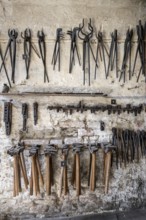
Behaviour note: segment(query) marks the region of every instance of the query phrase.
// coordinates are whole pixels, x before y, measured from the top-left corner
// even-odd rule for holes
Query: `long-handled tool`
[[[55,154],[57,151],[54,145],[49,144],[45,147],[44,151],[46,159],[46,169],[45,174],[46,172],[45,177],[45,183],[46,191],[47,195],[50,195],[51,193],[51,185],[53,185],[53,169],[52,160],[52,156],[55,155]]]
[[[96,33],[96,37],[98,41],[97,46],[96,52],[95,65],[95,70],[94,79],[96,79],[97,72],[97,68],[98,66],[96,65],[99,60],[99,55],[100,57],[101,62],[103,60],[104,63],[105,77],[107,73],[106,60],[106,55],[105,57],[106,53],[109,59],[109,54],[106,47],[104,42],[103,39],[103,34],[100,30],[98,33],[98,36]]]
[[[4,68],[7,80],[10,88],[12,87],[11,84],[9,77],[8,72],[6,68],[5,62],[3,56],[1,46],[0,47],[0,55]]]
[[[24,51],[23,58],[25,61],[26,75],[26,79],[29,79],[30,65],[31,62],[32,48],[33,50],[38,57],[40,58],[40,54],[38,52],[36,48],[32,42],[32,36],[31,31],[28,27],[27,29],[25,29],[24,33],[21,33],[21,37],[24,39],[23,44],[23,49]]]
[[[90,57],[90,53],[91,53],[93,58],[95,62],[96,67],[98,67],[97,62],[97,60],[95,58],[92,47],[91,48],[91,44],[90,41],[93,35],[93,26],[91,24],[91,18],[88,24],[88,28],[89,32],[85,32],[84,27],[84,20],[83,18],[83,22],[82,26],[79,26],[78,36],[83,42],[83,83],[85,86],[86,76],[86,66],[88,70],[88,83],[90,87],[91,81],[91,76],[90,71],[91,73]],[[87,65],[86,63],[87,61]]]
[[[55,70],[55,67],[58,60],[58,71],[60,71],[61,54],[61,39],[63,39],[63,37],[62,28],[57,28],[56,33],[56,39],[53,53],[52,60],[53,70]]]
[[[35,195],[36,197],[39,193],[40,195],[40,186],[43,190],[44,182],[43,177],[41,172],[41,168],[39,162],[38,155],[38,151],[40,147],[40,145],[33,145],[29,151],[29,155],[31,158],[31,169],[30,186],[30,195]]]
[[[45,35],[43,31],[42,29],[42,31],[38,31],[37,35],[38,39],[38,43],[41,57],[44,68],[44,82],[47,82],[45,81],[49,82],[49,79],[47,71],[46,60],[46,48],[45,39]]]
[[[80,66],[81,64],[79,54],[77,43],[77,34],[79,30],[79,29],[80,28],[76,27],[71,31],[67,31],[67,34],[69,34],[71,38],[70,54],[69,70],[69,73],[72,73],[73,65],[75,65],[75,53],[76,53],[78,60]]]
[[[8,50],[10,55],[11,69],[12,69],[11,78],[12,82],[15,83],[15,73],[16,57],[16,40],[18,36],[18,32],[14,29],[10,30],[9,28],[8,32],[9,40],[5,51],[4,56],[2,59],[2,63],[0,69],[0,73],[2,69],[3,66],[5,69],[5,60],[8,52]]]
[[[115,63],[116,69],[116,78],[118,78],[118,44],[117,40],[118,41],[117,35],[117,31],[116,28],[112,34],[111,32],[111,38],[112,38],[110,47],[109,58],[107,69],[106,75],[106,79],[108,77],[110,69],[112,71],[113,71],[114,65]]]
[[[146,81],[146,63],[145,61],[146,57],[145,59],[146,51],[145,41],[146,35],[146,22],[144,27],[142,24],[140,19],[139,21],[139,24],[137,26],[137,33],[138,39],[136,52],[134,62],[133,68],[132,75],[134,75],[135,71],[136,64],[138,56],[139,55],[140,60],[141,64],[137,78],[137,83],[139,80],[141,72],[143,74],[145,78],[145,83]]]
[[[62,150],[62,156],[63,158],[61,162],[61,169],[60,184],[60,188],[59,195],[61,198],[62,188],[63,186],[64,195],[66,195],[68,191],[68,187],[67,172],[67,160],[68,152],[69,148],[68,150],[69,145],[64,144],[62,147],[61,152]]]
[[[104,158],[104,173],[103,171],[104,175],[104,183],[105,187],[104,191],[106,195],[108,192],[109,186],[110,174],[112,159],[112,154],[113,146],[109,143],[107,144],[102,144],[103,148]]]
[[[73,151],[75,156],[74,157],[73,171],[72,174],[72,181],[73,185],[75,183],[76,190],[76,194],[77,196],[81,195],[81,177],[80,162],[80,156],[81,150],[83,146],[82,144],[76,144],[78,143],[74,144],[73,145]]]
[[[129,58],[129,80],[131,80],[132,73],[131,68],[131,58],[132,46],[133,30],[128,29],[126,34],[126,38],[124,44],[124,52],[122,64],[120,78],[119,76],[119,80],[120,82],[123,77],[123,81],[125,84],[126,78],[126,72],[128,61]]]
[[[90,144],[89,142],[90,161],[89,166],[89,172],[88,185],[90,186],[90,190],[93,191],[95,190],[96,184],[96,153],[98,150],[98,148],[97,143],[93,144]]]
[[[14,180],[13,195],[14,197],[18,195],[20,195],[18,194],[22,191],[21,184],[21,175],[23,176],[24,184],[26,189],[28,189],[29,181],[28,181],[26,169],[25,164],[23,152],[25,148],[23,143],[17,143],[19,144],[9,149],[7,152],[10,156],[13,156],[14,160]]]

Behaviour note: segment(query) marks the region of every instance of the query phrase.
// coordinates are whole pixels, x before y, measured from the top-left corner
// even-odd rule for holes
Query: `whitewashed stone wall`
[[[126,32],[129,27],[134,28],[140,19],[144,22],[146,18],[146,2],[143,0],[81,0],[56,0],[52,1],[48,0],[44,0],[40,1],[36,0],[23,1],[17,0],[0,0],[0,43],[4,53],[8,39],[6,31],[10,28],[16,28],[19,32],[17,47],[16,82],[13,86],[10,92],[15,93],[31,91],[54,92],[104,92],[108,94],[108,97],[56,97],[34,95],[20,96],[8,96],[0,95],[0,213],[26,212],[50,215],[75,215],[85,213],[92,213],[118,209],[119,210],[137,207],[145,205],[146,191],[146,172],[145,159],[141,159],[140,164],[131,164],[126,169],[122,168],[116,169],[114,164],[112,169],[109,192],[109,195],[104,195],[104,189],[102,177],[103,168],[102,163],[101,152],[97,153],[97,187],[94,193],[89,192],[87,184],[89,155],[87,149],[81,156],[82,178],[82,195],[76,199],[75,191],[70,184],[73,158],[70,150],[68,163],[69,185],[69,195],[59,198],[57,194],[59,187],[60,161],[60,154],[54,159],[55,175],[55,184],[52,189],[52,195],[49,197],[43,196],[40,198],[29,197],[29,192],[24,192],[19,196],[15,198],[12,197],[13,185],[13,159],[7,155],[7,149],[15,143],[22,137],[24,138],[49,139],[59,144],[62,137],[65,137],[65,143],[81,142],[87,143],[88,136],[93,143],[97,138],[99,141],[110,140],[111,136],[111,128],[115,126],[123,128],[136,129],[146,129],[146,119],[144,112],[136,117],[131,114],[123,113],[120,115],[108,115],[107,112],[99,112],[92,114],[88,111],[82,114],[76,112],[71,115],[65,113],[46,110],[48,105],[62,104],[77,104],[81,99],[87,104],[110,104],[112,97],[116,98],[118,104],[125,105],[129,103],[136,105],[137,104],[146,102],[146,85],[142,76],[137,84],[135,76],[124,84],[115,79],[115,70],[110,73],[110,77],[106,80],[105,78],[103,64],[100,64],[97,79],[93,80],[94,72],[94,67],[92,63],[92,76],[90,88],[87,81],[85,87],[83,84],[83,74],[82,69],[77,62],[72,74],[68,74],[70,43],[69,37],[66,33],[61,45],[61,72],[54,71],[51,62],[56,32],[56,28],[61,27],[64,33],[81,23],[83,18],[87,19],[91,18],[98,31],[101,26],[105,33],[105,40],[109,48],[110,38],[110,33],[116,28],[118,29],[119,39],[119,68],[121,68],[121,63],[123,52],[123,44]],[[21,31],[24,31],[27,27],[31,28],[33,33],[33,42],[37,47],[37,31],[43,29],[46,35],[47,55],[47,66],[50,83],[43,84],[43,66],[41,61],[32,51],[32,59],[30,71],[30,80],[25,80],[26,75],[24,61],[22,58],[23,50],[23,41],[20,36]],[[3,120],[3,101],[13,99],[13,116],[12,133],[9,137],[5,135],[5,128]],[[22,123],[21,106],[23,102],[29,103],[29,115],[26,134],[22,132]],[[33,112],[32,103],[36,101],[39,103],[39,118],[37,127],[33,125]],[[30,160],[27,149],[25,153],[28,175],[30,177]],[[0,75],[0,92],[2,89],[3,83],[7,83],[4,71]],[[100,131],[100,123],[101,117],[105,124],[105,132]],[[93,50],[96,51],[97,42],[94,35],[92,43]],[[134,32],[133,53],[133,59],[136,48],[136,36]],[[40,157],[43,173],[45,167],[43,154]],[[81,59],[82,57],[82,41],[78,41]],[[136,73],[138,73],[140,63],[136,67]],[[7,58],[7,68],[11,64]],[[138,88],[131,90],[127,89],[138,86]]]

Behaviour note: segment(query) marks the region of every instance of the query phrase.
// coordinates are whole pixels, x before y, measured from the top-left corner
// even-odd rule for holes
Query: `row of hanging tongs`
[[[97,75],[100,64],[100,61],[103,61],[105,76],[106,80],[110,74],[110,71],[113,71],[115,69],[116,74],[116,78],[118,78],[119,82],[123,80],[124,84],[125,83],[127,79],[131,80],[132,76],[136,74],[135,69],[138,57],[139,55],[141,65],[137,75],[137,81],[138,83],[141,73],[142,73],[145,78],[145,83],[146,81],[146,41],[145,43],[146,37],[146,21],[144,26],[139,20],[139,24],[136,26],[137,30],[137,34],[138,38],[137,43],[137,47],[133,65],[132,64],[132,60],[133,38],[133,29],[128,29],[126,33],[126,37],[124,43],[124,48],[121,69],[119,67],[119,61],[118,38],[118,34],[116,28],[111,34],[111,39],[109,51],[107,48],[108,48],[104,41],[104,39],[103,32],[99,31],[97,34],[91,23],[91,19],[90,18],[88,25],[88,32],[85,28],[84,19],[82,25],[79,26],[78,32],[78,36],[82,41],[83,39],[83,65],[82,63],[83,69],[83,83],[84,85],[86,81],[86,77],[88,74],[88,82],[90,86],[91,78],[91,56],[93,59],[94,62],[95,60],[94,79],[98,78],[97,77]],[[97,39],[97,42],[96,55],[94,55],[92,46],[91,45],[91,39],[93,36],[94,31]]]
[[[25,62],[26,72],[26,79],[29,79],[29,75],[31,59],[32,49],[33,49],[37,56],[42,59],[42,61],[44,68],[44,82],[48,81],[49,83],[49,79],[47,71],[46,62],[46,51],[45,36],[43,31],[38,31],[37,35],[38,39],[38,41],[39,51],[32,41],[32,36],[31,31],[30,29],[26,29],[23,34],[22,32],[21,35],[22,39],[23,37],[23,52],[24,50],[23,58]],[[16,58],[17,46],[17,42],[18,32],[14,29],[10,30],[8,30],[8,34],[9,38],[6,49],[3,56],[1,46],[0,49],[0,55],[2,62],[1,66],[0,67],[0,73],[4,67],[4,69],[8,82],[10,88],[11,86],[11,80],[12,82],[13,83],[15,83],[15,74]],[[10,81],[9,76],[5,63],[8,52],[9,52],[10,57],[11,69],[11,79]]]
[[[101,30],[96,33],[96,31],[92,24],[91,19],[90,19],[86,28],[84,18],[82,24],[72,30],[67,31],[67,34],[70,35],[71,41],[70,49],[69,66],[69,73],[72,73],[76,58],[78,59],[79,66],[81,64],[80,55],[78,46],[77,41],[78,38],[83,41],[82,59],[83,77],[83,84],[85,85],[88,76],[88,84],[91,85],[91,73],[94,67],[94,79],[98,78],[99,68],[101,64],[101,61],[103,61],[105,76],[106,80],[109,76],[111,71],[115,70],[117,79],[118,77],[120,82],[122,79],[125,84],[126,79],[130,79],[136,74],[136,70],[135,72],[138,57],[140,61],[140,69],[137,75],[137,81],[138,83],[141,73],[145,78],[146,83],[146,42],[145,43],[146,35],[146,21],[144,27],[140,20],[137,26],[137,34],[138,38],[137,43],[137,47],[133,67],[132,64],[133,34],[133,29],[128,29],[126,35],[124,43],[124,49],[122,62],[121,69],[119,67],[119,63],[118,36],[116,28],[112,34],[111,32],[111,41],[109,50],[104,40],[104,36]],[[30,78],[29,77],[32,49],[33,49],[37,56],[42,60],[44,72],[44,82],[49,82],[49,78],[47,70],[46,51],[45,35],[43,31],[38,31],[37,35],[38,39],[38,43],[39,51],[32,41],[32,35],[30,29],[26,29],[21,35],[23,39],[23,52],[24,50],[23,58],[25,62],[26,72],[26,79]],[[4,69],[8,82],[8,83],[11,88],[11,81],[15,84],[15,74],[17,43],[18,32],[14,29],[8,31],[9,40],[5,51],[3,56],[1,46],[0,49],[0,56],[2,62],[0,68],[0,73]],[[61,40],[63,39],[64,35],[62,28],[57,28],[56,37],[52,59],[53,70],[58,63],[58,71],[60,71],[61,55]],[[5,61],[7,57],[8,51],[10,56],[11,70],[11,80],[9,79],[9,75],[7,70]],[[96,36],[97,42],[96,52],[94,55],[94,50],[91,40],[94,34]]]

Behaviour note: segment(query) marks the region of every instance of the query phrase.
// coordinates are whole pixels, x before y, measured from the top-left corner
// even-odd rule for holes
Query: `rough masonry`
[[[118,29],[119,41],[119,68],[121,67],[121,63],[123,51],[123,45],[127,28],[129,27],[134,28],[134,36],[132,58],[133,60],[136,48],[136,33],[135,28],[140,18],[145,23],[146,2],[143,0],[108,0],[104,1],[98,0],[57,0],[51,1],[44,0],[40,1],[36,0],[25,1],[15,0],[0,0],[0,28],[1,32],[0,39],[2,49],[4,52],[7,42],[7,32],[9,28],[17,28],[19,32],[17,43],[16,81],[9,93],[36,92],[84,92],[88,93],[103,92],[109,95],[106,97],[68,97],[28,94],[30,95],[0,95],[0,215],[4,217],[5,215],[28,213],[34,216],[71,216],[88,213],[93,213],[117,210],[123,210],[145,206],[146,200],[146,161],[144,157],[139,164],[135,163],[129,165],[125,168],[123,167],[117,169],[114,163],[112,167],[110,182],[109,193],[104,196],[103,175],[102,152],[98,151],[96,160],[97,170],[97,180],[95,192],[90,192],[87,183],[89,156],[88,150],[84,151],[81,156],[82,189],[81,196],[77,198],[74,190],[70,183],[73,160],[72,150],[69,153],[68,163],[69,195],[58,198],[61,154],[59,152],[55,158],[53,166],[55,171],[54,184],[52,188],[52,195],[47,197],[43,191],[40,197],[29,196],[29,190],[21,193],[18,197],[13,198],[13,158],[7,155],[7,150],[21,139],[48,139],[53,143],[60,145],[63,137],[66,143],[73,143],[81,142],[86,144],[89,138],[91,142],[98,140],[99,142],[111,140],[111,131],[112,127],[117,127],[138,130],[146,129],[146,117],[144,112],[136,117],[132,114],[122,113],[120,116],[116,114],[108,116],[107,112],[99,112],[92,114],[88,111],[83,113],[75,112],[71,115],[64,112],[59,112],[48,110],[46,106],[58,104],[64,105],[69,104],[76,104],[81,100],[89,105],[98,104],[111,104],[111,98],[116,99],[117,103],[123,105],[130,103],[136,105],[146,102],[146,85],[142,76],[137,84],[135,76],[124,84],[115,79],[115,72],[110,72],[110,76],[106,81],[105,77],[103,64],[102,63],[95,82],[93,76],[94,67],[92,63],[91,67],[92,71],[91,85],[89,88],[88,83],[83,87],[83,76],[82,67],[77,64],[74,68],[72,74],[69,74],[69,58],[70,40],[67,33],[61,43],[61,71],[53,70],[51,63],[51,59],[55,40],[56,28],[61,27],[65,33],[72,28],[78,26],[84,17],[87,21],[91,18],[97,30],[102,29],[105,34],[105,41],[109,49],[110,37],[110,33],[116,28]],[[20,36],[21,31],[28,27],[33,30],[33,42],[38,48],[36,35],[38,30],[43,29],[46,35],[47,57],[47,66],[50,83],[43,84],[43,68],[41,60],[32,51],[32,59],[30,71],[30,80],[25,80],[26,75],[24,61],[22,58],[23,50],[22,38]],[[3,106],[5,100],[12,100],[13,104],[13,116],[12,133],[9,137],[5,135],[5,129],[3,119]],[[21,105],[26,101],[29,105],[29,114],[26,132],[22,132],[22,124]],[[39,117],[37,126],[33,125],[33,104],[36,100],[39,104]],[[25,157],[28,176],[30,178],[30,159],[28,156],[28,151],[26,148]],[[6,79],[3,71],[0,76],[0,92]],[[44,157],[40,152],[41,167],[43,174],[45,168]],[[100,120],[105,121],[105,131],[100,131]],[[94,35],[92,42],[94,53],[96,50],[97,42]],[[78,40],[80,55],[82,58],[82,42]],[[7,65],[9,68],[10,62],[7,58]],[[139,62],[136,68],[136,73],[139,69]],[[128,89],[136,87],[135,89]]]

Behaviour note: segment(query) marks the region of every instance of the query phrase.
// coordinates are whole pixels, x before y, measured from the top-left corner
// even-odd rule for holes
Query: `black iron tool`
[[[109,75],[109,72],[110,70],[113,71],[114,65],[115,63],[116,69],[116,78],[118,78],[118,49],[117,36],[117,32],[116,28],[112,34],[111,32],[111,42],[109,55],[108,68],[107,66],[106,79]]]
[[[46,79],[49,83],[49,79],[47,71],[46,62],[46,48],[45,39],[45,35],[43,31],[42,29],[42,31],[38,31],[37,35],[38,39],[38,43],[41,57],[43,63],[44,69],[44,82],[46,82]]]
[[[77,34],[79,29],[80,28],[76,27],[71,31],[67,31],[67,34],[69,34],[71,38],[70,54],[69,70],[69,73],[72,73],[73,65],[74,64],[75,66],[75,51],[78,59],[79,65],[81,65],[79,54],[77,43]]]
[[[55,70],[55,67],[58,60],[58,71],[60,71],[60,67],[61,55],[60,50],[61,46],[60,48],[61,43],[60,43],[62,38],[63,38],[62,28],[57,28],[56,35],[56,39],[53,53],[52,60],[53,70]]]
[[[128,29],[126,35],[126,37],[124,45],[124,52],[122,64],[120,77],[119,80],[120,82],[123,77],[123,81],[125,84],[126,78],[126,72],[128,60],[129,60],[129,80],[130,80],[132,75],[131,66],[131,56],[132,46],[133,30]]]
[[[0,69],[0,73],[1,72],[3,65],[6,73],[5,62],[5,60],[9,49],[10,58],[11,66],[12,70],[11,77],[12,82],[15,83],[15,73],[16,57],[16,40],[18,36],[18,32],[14,29],[10,30],[9,28],[8,33],[9,39],[5,52],[4,56],[3,58],[1,54],[2,62]]]
[[[105,55],[106,53],[109,59],[109,54],[106,47],[104,42],[103,39],[103,34],[100,30],[98,33],[98,36],[96,33],[96,37],[98,41],[97,46],[96,55],[96,59],[95,64],[97,63],[99,59],[99,55],[100,55],[100,59],[102,62],[102,59],[104,63],[105,77],[106,75],[106,70],[107,72],[106,67],[106,59]],[[97,65],[95,65],[95,73],[94,77],[96,80],[97,70]]]
[[[8,72],[6,68],[5,62],[3,56],[1,46],[0,47],[0,55],[4,68],[7,80],[10,88],[12,87],[11,84],[9,77]]]
[[[91,46],[90,39],[92,38],[93,34],[93,28],[91,24],[91,18],[88,24],[88,31],[89,29],[88,34],[86,31],[85,33],[84,26],[84,18],[83,21],[82,26],[79,26],[78,38],[79,37],[82,41],[83,39],[83,83],[85,86],[86,76],[85,78],[86,72],[86,66],[87,66],[88,72],[88,79],[89,87],[91,83],[90,82],[90,77],[91,79],[90,72],[91,67],[90,62],[90,53],[91,53],[96,65],[96,67],[98,67],[97,62],[97,60],[95,58],[92,47]],[[86,64],[87,61],[87,65]]]
[[[10,135],[11,134],[12,120],[12,103],[10,102],[5,102],[4,105],[4,118],[6,133],[6,135]]]
[[[140,19],[138,26],[137,24],[137,32],[138,40],[136,52],[134,62],[133,68],[132,75],[134,75],[136,64],[138,56],[139,53],[139,56],[141,64],[137,78],[137,81],[138,83],[141,73],[143,74],[145,78],[145,83],[146,81],[146,70],[145,65],[146,61],[145,63],[146,48],[145,44],[146,30],[146,22],[144,27],[142,24]]]

